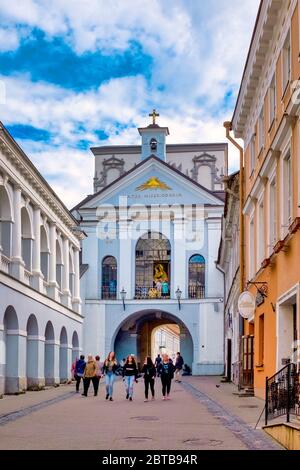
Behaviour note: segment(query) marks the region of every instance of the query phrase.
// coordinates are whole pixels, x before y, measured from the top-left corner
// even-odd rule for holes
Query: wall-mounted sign
[[[151,177],[144,183],[136,188],[137,191],[154,190],[169,190],[171,189],[166,183],[162,182],[159,178],[155,177]]]
[[[265,297],[264,293],[259,290],[258,291],[256,297],[256,305],[257,307],[263,304],[265,299]]]
[[[248,291],[244,291],[244,292],[240,294],[238,301],[238,310],[241,316],[245,319],[251,318],[254,314],[256,305],[256,301],[255,297],[252,293]]]

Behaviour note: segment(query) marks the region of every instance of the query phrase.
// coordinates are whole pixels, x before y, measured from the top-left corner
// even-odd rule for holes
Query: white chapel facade
[[[152,113],[153,122],[147,127],[138,129],[141,139],[141,146],[107,146],[92,148],[95,159],[94,194],[88,196],[71,211],[86,236],[82,241],[81,294],[84,315],[83,346],[85,353],[99,354],[102,358],[114,349],[119,360],[130,354],[135,354],[139,363],[143,362],[146,355],[155,356],[159,351],[153,351],[153,333],[162,325],[177,325],[179,329],[180,349],[185,361],[192,369],[193,375],[222,374],[224,369],[223,346],[223,277],[216,264],[220,239],[224,199],[222,178],[225,168],[227,144],[189,144],[167,145],[168,128],[159,126],[155,121],[156,113]]]

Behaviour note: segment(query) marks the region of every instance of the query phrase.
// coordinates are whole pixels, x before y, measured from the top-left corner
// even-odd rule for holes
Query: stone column
[[[33,257],[32,271],[33,277],[33,287],[40,292],[44,292],[43,283],[43,275],[41,271],[41,252],[40,233],[41,219],[41,215],[40,206],[35,206],[34,211],[33,217],[34,231]]]
[[[53,299],[59,301],[58,286],[56,279],[56,224],[54,223],[50,223],[50,254],[49,277],[49,294]]]
[[[12,238],[12,250],[11,271],[11,275],[22,281],[24,280],[24,262],[22,258],[22,239],[21,216],[21,189],[19,186],[15,186],[14,191],[14,222]]]
[[[60,385],[59,369],[60,347],[60,341],[50,340],[45,340],[45,385]]]
[[[45,337],[34,335],[28,335],[27,338],[27,388],[32,389],[41,388],[45,386],[45,372],[44,368],[45,346]]]
[[[72,345],[66,344],[60,344],[60,349],[59,353],[60,355],[59,359],[60,383],[65,383],[71,380],[71,376],[72,354]]]
[[[186,251],[184,233],[184,220],[181,218],[178,219],[174,219],[173,223],[174,231],[174,238],[173,251],[171,251],[171,266],[173,262],[173,281],[171,278],[171,298],[176,298],[175,290],[179,287],[182,292],[182,299],[185,299],[187,297],[186,292]]]
[[[132,299],[134,296],[134,286],[132,286],[131,274],[132,270],[132,263],[134,262],[134,258],[132,258],[132,241],[128,234],[129,226],[130,222],[126,221],[120,221],[119,224],[119,233],[120,239],[119,243],[120,251],[120,257],[118,263],[118,280],[117,287],[118,291],[116,296],[120,298],[120,291],[124,288],[127,293],[126,299]]]
[[[81,308],[80,287],[80,275],[79,254],[79,249],[75,248],[74,249],[74,272],[75,270],[74,277],[74,296],[72,300],[73,308],[76,312],[80,314],[81,312]]]
[[[63,269],[62,290],[63,295],[62,298],[62,303],[69,308],[71,308],[71,295],[69,287],[69,241],[67,238],[63,239],[63,259],[64,265]]]
[[[12,394],[19,393],[25,391],[27,387],[26,376],[26,342],[27,332],[20,330],[6,330],[6,348],[5,360],[6,366],[5,389],[5,393]]]

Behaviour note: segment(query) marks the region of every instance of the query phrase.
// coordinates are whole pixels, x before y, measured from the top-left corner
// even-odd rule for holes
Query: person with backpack
[[[80,382],[84,375],[85,365],[86,367],[86,362],[84,361],[85,357],[84,355],[81,355],[79,359],[75,362],[74,376],[76,383],[76,393],[79,393]]]
[[[180,383],[181,381],[180,379],[181,377],[184,361],[182,356],[181,356],[180,352],[177,352],[177,355],[175,365],[175,382],[176,382]]]
[[[149,386],[151,391],[153,401],[155,398],[155,393],[154,386],[156,374],[156,369],[154,365],[150,356],[146,356],[144,364],[141,373],[144,374],[145,394],[145,398],[144,402],[148,402]]]
[[[174,366],[172,362],[167,354],[163,354],[163,358],[161,363],[159,364],[158,371],[161,378],[162,388],[163,400],[169,400],[170,398],[171,382],[174,376]]]
[[[126,399],[129,399],[129,401],[132,401],[133,393],[133,386],[134,382],[137,382],[138,373],[138,369],[134,357],[131,355],[129,355],[123,367],[123,379],[125,383],[126,391]]]

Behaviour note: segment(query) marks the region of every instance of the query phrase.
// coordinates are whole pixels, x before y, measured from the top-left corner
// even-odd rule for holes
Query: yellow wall
[[[291,237],[285,250],[271,257],[271,265],[259,271],[255,277],[255,282],[268,282],[268,296],[263,304],[255,310],[254,326],[245,321],[244,334],[254,334],[254,385],[256,395],[264,397],[266,376],[272,376],[277,370],[276,357],[276,314],[273,310],[272,303],[275,307],[279,297],[284,293],[300,282],[300,230]],[[264,108],[265,145],[259,156],[257,123],[253,132],[256,132],[256,154],[255,169],[251,177],[250,172],[250,144],[245,150],[245,202],[257,178],[258,174],[264,162],[291,98],[291,91],[289,86],[283,94],[282,85],[282,52],[276,62],[276,116],[271,129],[269,119],[269,91],[265,96],[263,104]],[[298,170],[300,154],[299,140],[300,127],[298,121],[292,129],[291,154],[293,181],[293,218],[300,216],[298,205],[298,195],[299,191]],[[291,82],[300,78],[299,49],[299,19],[298,4],[291,19]],[[260,314],[264,314],[264,363],[262,367],[259,363],[259,318]],[[248,280],[249,264],[249,216],[245,215],[245,268],[246,280]],[[278,163],[276,172],[277,178],[277,222],[278,240],[280,231],[280,198],[279,194],[281,181],[279,164]],[[265,227],[267,227],[269,202],[265,191]],[[298,304],[298,339],[300,334],[300,308]],[[265,246],[266,259],[268,255],[268,241],[266,235]],[[255,257],[259,240],[255,239],[254,243]],[[256,296],[256,288],[252,285],[249,289]]]

